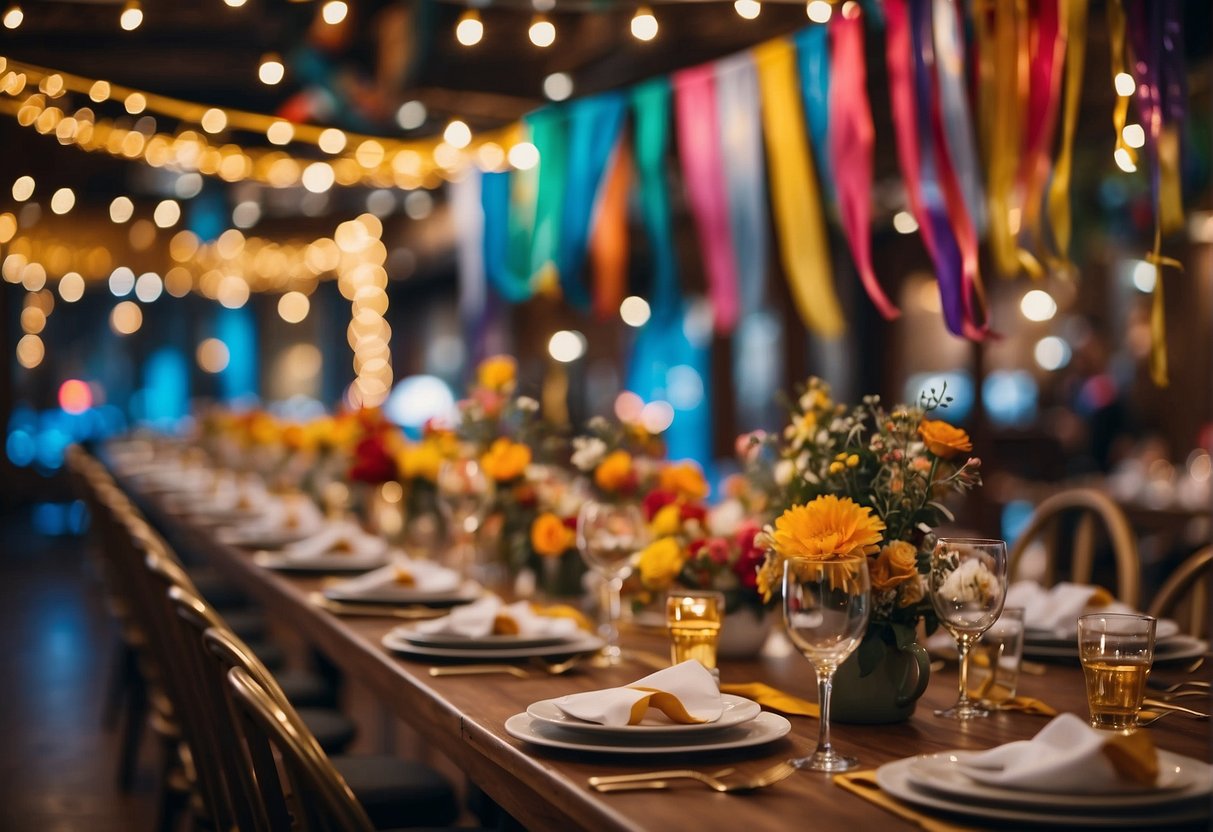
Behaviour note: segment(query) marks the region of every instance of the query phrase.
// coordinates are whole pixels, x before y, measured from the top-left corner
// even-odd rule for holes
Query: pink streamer
[[[720,138],[718,133],[716,92],[713,67],[708,64],[676,72],[673,77],[678,147],[691,210],[699,236],[716,330],[722,334],[731,332],[739,317],[738,277],[729,214]]]
[[[899,316],[899,311],[885,294],[874,273],[870,249],[870,207],[873,177],[874,129],[867,95],[863,24],[860,15],[834,14],[829,24],[831,46],[829,144],[834,179],[843,228],[861,281],[870,299],[884,317],[891,320]]]

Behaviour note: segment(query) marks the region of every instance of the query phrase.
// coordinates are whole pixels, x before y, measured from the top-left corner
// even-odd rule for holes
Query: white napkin
[[[1065,713],[1056,717],[1031,740],[1013,742],[982,752],[965,756],[958,765],[965,774],[977,782],[1005,788],[1068,794],[1096,794],[1117,792],[1135,784],[1119,776],[1103,747],[1120,736],[1095,730],[1074,714]]]
[[[288,561],[303,561],[312,560],[328,554],[361,557],[370,556],[382,550],[384,543],[378,538],[366,533],[351,521],[338,521],[327,524],[319,533],[284,547],[282,553]]]
[[[1083,615],[1094,613],[1123,614],[1135,614],[1140,612],[1114,599],[1109,604],[1097,605],[1091,603],[1098,587],[1082,584],[1063,582],[1047,589],[1032,581],[1018,581],[1008,588],[1005,607],[1023,607],[1025,628],[1030,631],[1045,631],[1059,639],[1075,638],[1077,634],[1077,620]],[[1178,632],[1178,625],[1173,621],[1161,620],[1156,624],[1156,639],[1169,638]]]
[[[612,726],[638,725],[647,708],[659,708],[671,721],[700,723],[713,722],[720,718],[723,708],[719,686],[714,676],[697,660],[689,660],[645,677],[627,686],[574,694],[555,700],[554,704],[566,715],[585,721]]]
[[[533,611],[529,603],[524,601],[506,605],[502,599],[494,595],[488,595],[472,603],[454,608],[447,616],[418,623],[415,628],[419,632],[431,634],[445,633],[474,638],[484,637],[493,634],[495,622],[499,615],[511,618],[519,626],[517,635],[527,637],[572,636],[578,631],[575,620],[541,615]]]
[[[317,534],[324,524],[324,517],[318,506],[304,495],[286,495],[269,499],[256,517],[233,527],[231,536],[238,537],[309,536]]]
[[[407,558],[402,552],[397,552],[388,565],[339,583],[332,587],[346,596],[356,596],[375,593],[387,587],[397,586],[421,593],[437,593],[457,590],[461,583],[460,574],[435,563]],[[399,581],[402,573],[407,574],[411,579],[411,583]]]

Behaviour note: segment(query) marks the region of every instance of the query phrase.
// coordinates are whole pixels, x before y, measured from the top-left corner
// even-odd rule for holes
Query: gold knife
[[[883,792],[876,780],[874,770],[861,771],[834,775],[833,780],[836,785],[909,822],[913,823],[926,832],[972,832],[972,827],[961,826],[931,817],[908,806]]]

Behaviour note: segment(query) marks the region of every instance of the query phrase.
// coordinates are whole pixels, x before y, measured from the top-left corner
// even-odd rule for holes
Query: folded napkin
[[[1089,612],[1130,613],[1137,612],[1126,605],[1116,601],[1107,590],[1097,586],[1063,582],[1047,589],[1032,581],[1020,581],[1011,585],[1007,591],[1005,607],[1023,607],[1025,625],[1029,630],[1047,631],[1062,639],[1077,635],[1077,618]]]
[[[588,722],[614,726],[639,725],[650,708],[657,708],[672,722],[686,724],[713,722],[720,718],[724,707],[715,677],[697,660],[688,660],[645,677],[627,686],[574,694],[555,700],[554,705],[567,715]]]
[[[572,617],[557,615],[546,615],[525,601],[507,604],[496,595],[488,595],[472,603],[454,608],[448,615],[429,621],[417,623],[415,630],[429,634],[449,634],[475,638],[493,635],[516,635],[529,637],[570,636],[578,631],[578,622]]]
[[[1156,781],[1159,769],[1157,752],[1146,731],[1138,731],[1130,735],[1110,734],[1092,728],[1076,715],[1067,713],[1056,717],[1031,740],[1013,742],[979,753],[965,756],[958,765],[965,775],[981,783],[1006,788],[1068,794],[1090,794],[1113,793],[1123,789],[1127,783],[1151,785]]]
[[[328,524],[314,535],[286,546],[282,551],[288,561],[307,561],[327,555],[369,556],[382,549],[384,543],[378,538],[368,534],[351,521],[339,521]]]
[[[719,687],[721,692],[750,699],[765,707],[786,714],[820,718],[820,710],[818,704],[792,695],[763,683],[754,682],[752,683],[739,683],[723,684]]]
[[[463,580],[457,572],[432,562],[410,559],[402,552],[396,552],[388,565],[336,584],[332,587],[346,596],[370,595],[389,587],[402,587],[422,593],[437,593],[453,591],[459,588]]]
[[[269,499],[255,517],[232,527],[232,533],[237,537],[251,537],[300,536],[317,534],[324,524],[324,517],[317,505],[304,495],[291,494]]]
[[[924,832],[971,832],[972,828],[951,823],[920,811],[885,793],[880,787],[874,770],[864,770],[832,775],[834,784],[898,817],[913,823]]]

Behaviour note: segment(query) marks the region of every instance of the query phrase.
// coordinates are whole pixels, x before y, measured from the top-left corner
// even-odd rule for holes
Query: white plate
[[[791,724],[786,718],[769,712],[762,712],[757,718],[725,730],[690,737],[663,735],[614,737],[578,734],[536,720],[526,713],[515,714],[506,721],[505,730],[514,738],[547,747],[614,754],[641,755],[695,753],[748,747],[768,743],[784,737],[790,732]]]
[[[1077,631],[1067,633],[1027,628],[1024,632],[1025,643],[1037,646],[1052,647],[1073,647],[1077,640]],[[1178,636],[1182,636],[1177,622],[1169,619],[1161,619],[1156,622],[1156,645],[1160,645]]]
[[[1187,660],[1206,654],[1209,649],[1208,642],[1185,635],[1176,635],[1156,644],[1154,662],[1161,663]],[[1024,642],[1024,656],[1029,658],[1064,659],[1078,660],[1078,651],[1076,642],[1063,646],[1049,646]]]
[[[468,581],[458,588],[440,592],[430,592],[393,583],[360,592],[350,593],[344,592],[341,586],[335,586],[325,589],[323,594],[333,600],[350,602],[396,604],[429,604],[439,606],[453,605],[473,601],[483,593],[482,585],[474,581]]]
[[[217,540],[225,544],[248,549],[280,549],[297,542],[317,533],[318,529],[266,529],[246,531],[236,527],[225,527],[216,533]]]
[[[269,569],[294,572],[316,572],[325,573],[367,571],[384,565],[387,559],[386,546],[380,551],[365,553],[331,553],[308,558],[292,558],[280,552],[259,551],[254,554],[253,561],[259,565]]]
[[[571,655],[596,652],[604,646],[605,642],[596,636],[582,634],[556,644],[524,647],[470,649],[459,647],[432,646],[416,644],[407,638],[408,629],[396,628],[385,635],[380,642],[389,650],[418,656],[440,658],[501,660],[505,659]]]
[[[553,699],[539,701],[528,706],[527,714],[535,720],[557,727],[566,731],[601,736],[679,736],[721,730],[753,720],[761,713],[761,705],[746,698],[722,693],[723,711],[719,719],[713,722],[689,724],[674,723],[662,714],[651,709],[639,725],[611,726],[588,722],[571,717],[560,710]]]
[[[414,645],[425,647],[451,648],[457,650],[496,650],[517,648],[550,646],[567,643],[577,638],[579,633],[552,635],[493,634],[473,637],[454,633],[428,633],[413,629],[399,629],[400,637]]]
[[[1036,808],[1026,806],[986,805],[962,800],[958,801],[943,795],[925,792],[915,787],[911,781],[911,770],[918,758],[908,758],[883,765],[877,770],[876,777],[879,786],[890,795],[902,801],[926,808],[957,814],[1009,823],[1047,824],[1051,826],[1064,826],[1104,828],[1121,827],[1145,827],[1157,829],[1169,824],[1197,822],[1210,816],[1207,800],[1190,801],[1172,808],[1153,806],[1140,812],[1125,808],[1104,812],[1088,809],[1078,813],[1060,811],[1043,806]]]
[[[950,797],[994,804],[1065,810],[1110,810],[1161,805],[1208,795],[1213,787],[1213,766],[1165,751],[1159,751],[1160,772],[1157,786],[1150,787],[1126,783],[1117,794],[1065,794],[1018,790],[979,783],[966,775],[959,764],[976,752],[957,751],[916,756],[909,770],[909,781],[916,787]]]

